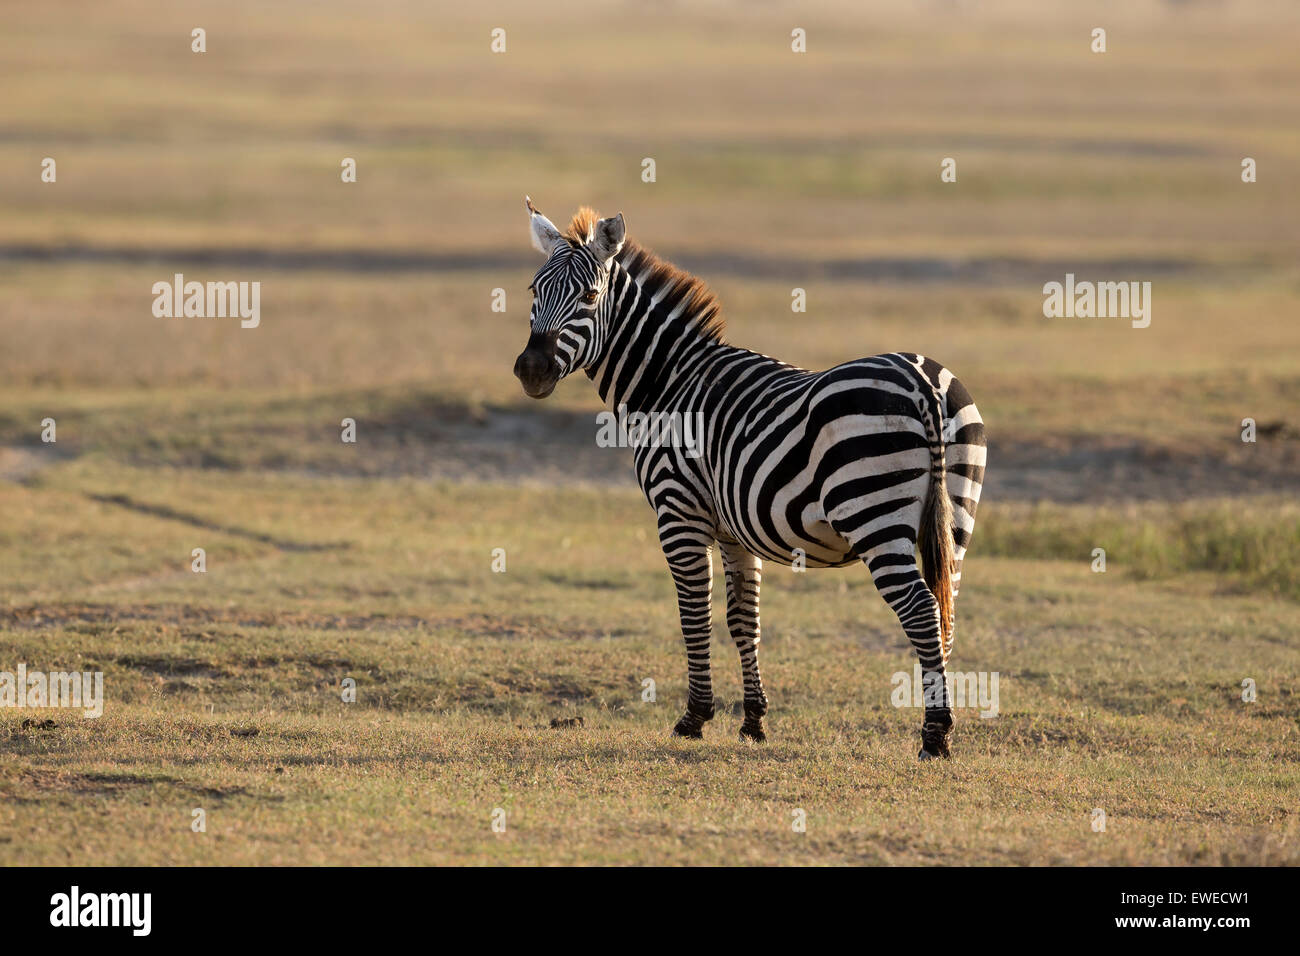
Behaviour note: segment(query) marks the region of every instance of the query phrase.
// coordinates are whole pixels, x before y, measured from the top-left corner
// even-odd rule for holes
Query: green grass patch
[[[1300,601],[1300,507],[1293,501],[1240,499],[1173,504],[1153,503],[1119,505],[1114,507],[999,504],[982,510],[976,526],[975,552],[1024,559],[1075,560],[1092,565],[1094,548],[1104,548],[1107,571],[1124,573],[1139,581],[1169,579],[1187,571],[1211,572],[1221,577],[1225,585]]]

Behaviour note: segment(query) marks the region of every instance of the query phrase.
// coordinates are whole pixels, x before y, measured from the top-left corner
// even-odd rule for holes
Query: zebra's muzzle
[[[555,344],[557,336],[534,333],[530,338],[526,348],[517,358],[514,367],[514,374],[520,381],[526,394],[537,399],[546,398],[554,389],[560,377],[555,359]]]

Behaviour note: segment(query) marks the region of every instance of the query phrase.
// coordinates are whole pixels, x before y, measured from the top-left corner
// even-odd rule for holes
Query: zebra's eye
[[[582,295],[582,301],[588,304],[594,303],[598,296],[597,290],[590,290]]]

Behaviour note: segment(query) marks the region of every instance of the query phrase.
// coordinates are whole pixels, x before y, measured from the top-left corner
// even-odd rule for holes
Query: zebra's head
[[[530,313],[530,335],[524,351],[518,356],[513,370],[528,396],[540,399],[548,396],[562,377],[596,362],[604,346],[608,322],[605,294],[614,257],[622,250],[626,235],[623,215],[599,220],[587,209],[575,216],[569,235],[563,234],[526,199],[533,246],[548,258],[529,286],[534,298]]]

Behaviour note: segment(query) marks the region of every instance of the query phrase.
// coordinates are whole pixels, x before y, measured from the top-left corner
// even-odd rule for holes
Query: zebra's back
[[[714,520],[720,538],[735,540],[759,557],[786,563],[801,561],[811,567],[843,566],[854,562],[874,543],[910,528],[912,546],[931,477],[933,444],[941,427],[954,519],[954,541],[965,551],[984,470],[984,426],[967,390],[945,367],[913,353],[892,353],[855,360],[821,372],[806,372],[754,353],[738,350],[701,377],[702,386],[682,391],[677,403],[682,412],[703,411],[705,455],[694,461],[677,451],[671,464],[649,455],[640,456],[638,471],[651,503],[656,502],[655,486],[670,483],[682,501],[695,502]]]

